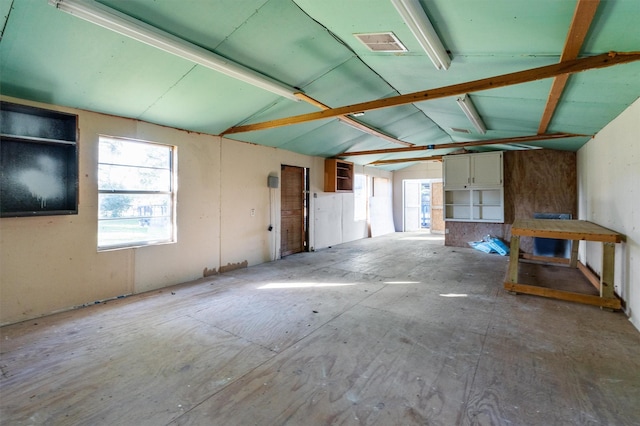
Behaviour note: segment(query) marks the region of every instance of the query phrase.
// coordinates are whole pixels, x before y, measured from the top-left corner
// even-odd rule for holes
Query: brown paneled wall
[[[504,156],[504,182],[505,224],[446,221],[446,227],[448,231],[445,235],[445,245],[451,246],[468,247],[468,241],[477,241],[487,234],[509,241],[511,224],[515,218],[532,218],[534,213],[571,213],[573,217],[577,218],[577,194],[576,153],[563,151],[541,149],[524,151],[505,151]],[[521,251],[531,253],[533,246],[532,238],[521,238]]]

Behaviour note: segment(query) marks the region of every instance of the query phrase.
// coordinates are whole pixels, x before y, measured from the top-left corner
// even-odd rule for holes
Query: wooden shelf
[[[353,192],[353,163],[347,161],[335,159],[325,159],[325,186],[324,188],[325,192]]]
[[[0,193],[0,217],[8,217],[77,214],[78,180],[77,115],[70,114],[2,101],[0,107],[0,168],[3,172],[0,183],[3,189]],[[10,184],[12,176],[19,176],[28,173],[37,173],[41,177],[36,184],[24,183],[20,185]],[[50,195],[43,186],[50,181],[53,188],[57,188],[54,195]],[[46,165],[41,163],[46,158]],[[28,191],[21,188],[28,187]]]

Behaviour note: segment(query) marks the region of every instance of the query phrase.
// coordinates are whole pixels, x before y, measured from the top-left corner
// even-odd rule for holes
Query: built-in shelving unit
[[[453,155],[444,157],[444,185],[445,207],[445,221],[495,222],[500,223],[504,221],[503,159],[502,152],[492,152],[488,153]]]
[[[77,115],[6,102],[0,102],[0,181],[0,217],[46,215],[77,214],[78,185],[77,132]]]
[[[325,159],[325,192],[353,192],[353,163],[347,161],[336,159]]]

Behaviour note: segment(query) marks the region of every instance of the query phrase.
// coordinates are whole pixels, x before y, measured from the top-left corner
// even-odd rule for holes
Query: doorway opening
[[[444,231],[444,221],[442,217],[442,184],[441,180],[427,179],[407,179],[403,181],[403,232],[410,232],[424,230],[438,233]]]
[[[309,246],[308,241],[309,235],[308,226],[309,219],[308,208],[309,202],[308,198],[309,190],[308,168],[283,165],[281,167],[281,178],[282,182],[281,189],[281,242],[280,249],[281,257],[300,252],[307,251]]]

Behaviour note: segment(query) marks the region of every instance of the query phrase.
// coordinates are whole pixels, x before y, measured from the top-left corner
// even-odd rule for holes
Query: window
[[[175,217],[174,213],[175,197],[175,147],[153,143],[100,136],[99,142],[99,159],[98,182],[99,197],[98,220],[98,249],[109,249],[175,242]]]
[[[367,187],[367,179],[366,175],[360,174],[354,174],[354,185],[353,189],[354,193],[354,221],[363,221],[367,219],[367,208],[368,204]]]

